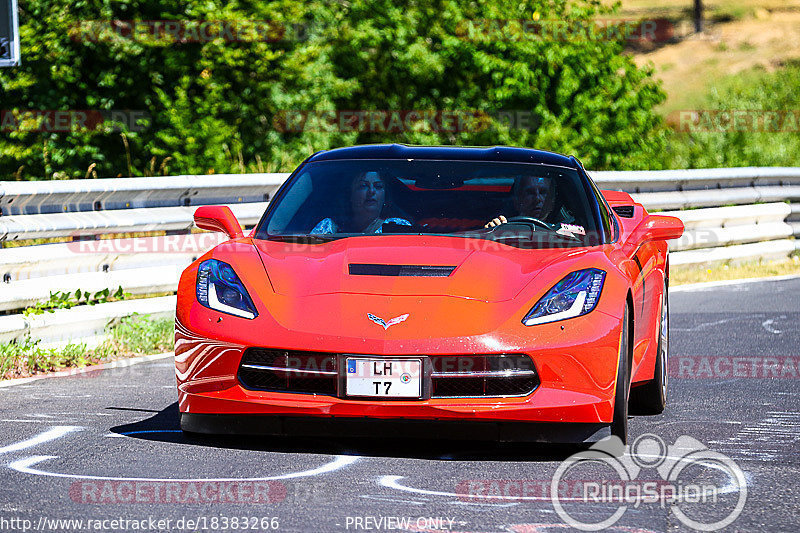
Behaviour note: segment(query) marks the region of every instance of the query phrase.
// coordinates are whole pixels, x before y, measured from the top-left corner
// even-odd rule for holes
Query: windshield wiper
[[[307,244],[317,244],[329,242],[341,238],[343,238],[328,234],[289,234],[287,235],[268,235],[266,239],[273,241]]]

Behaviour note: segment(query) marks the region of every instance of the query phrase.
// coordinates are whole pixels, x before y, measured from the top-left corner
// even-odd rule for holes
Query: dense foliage
[[[636,68],[619,38],[547,38],[520,31],[513,21],[557,21],[576,26],[608,11],[596,0],[540,0],[506,1],[434,0],[430,1],[354,0],[346,3],[296,0],[208,2],[149,0],[21,0],[20,7],[22,66],[0,70],[0,109],[6,110],[0,129],[0,179],[40,179],[73,177],[288,170],[316,150],[363,142],[396,142],[475,145],[500,144],[528,146],[575,154],[590,168],[647,168],[660,164],[654,160],[665,146],[665,131],[653,109],[665,97],[647,69]],[[204,39],[134,38],[104,20],[252,21],[268,21],[273,31],[268,39]],[[332,110],[445,111],[480,117],[479,126],[452,127],[421,121],[395,129],[336,127],[337,121],[293,121],[291,113],[319,117]],[[18,119],[30,110],[105,110],[106,119],[112,110],[134,111],[145,117],[122,126],[106,121],[96,127],[44,132],[35,118]]]

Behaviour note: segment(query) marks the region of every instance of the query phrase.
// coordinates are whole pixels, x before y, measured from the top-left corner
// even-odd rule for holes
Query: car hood
[[[520,249],[488,241],[453,237],[397,235],[345,238],[322,244],[305,244],[258,240],[254,241],[272,288],[278,294],[295,297],[331,294],[353,294],[399,296],[447,296],[494,302],[512,299],[543,269],[555,261],[585,253],[585,249],[566,248],[552,249]],[[443,275],[440,267],[452,267],[450,275]],[[404,270],[396,272],[401,264]]]

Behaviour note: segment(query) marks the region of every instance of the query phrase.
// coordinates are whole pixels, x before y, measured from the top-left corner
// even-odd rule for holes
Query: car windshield
[[[599,242],[596,218],[577,170],[562,167],[523,163],[438,160],[358,160],[313,161],[305,165],[293,176],[287,187],[272,203],[257,229],[256,238],[263,239],[320,242],[344,238],[396,234],[443,235],[490,240],[517,247],[583,246]]]

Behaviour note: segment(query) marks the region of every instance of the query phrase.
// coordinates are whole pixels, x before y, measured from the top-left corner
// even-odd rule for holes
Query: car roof
[[[399,144],[376,144],[374,145],[361,145],[318,152],[309,158],[307,162],[353,159],[418,159],[441,160],[466,160],[508,162],[529,163],[560,166],[571,168],[578,168],[577,161],[573,158],[551,152],[533,149],[501,146],[487,147],[422,146],[414,146]]]

